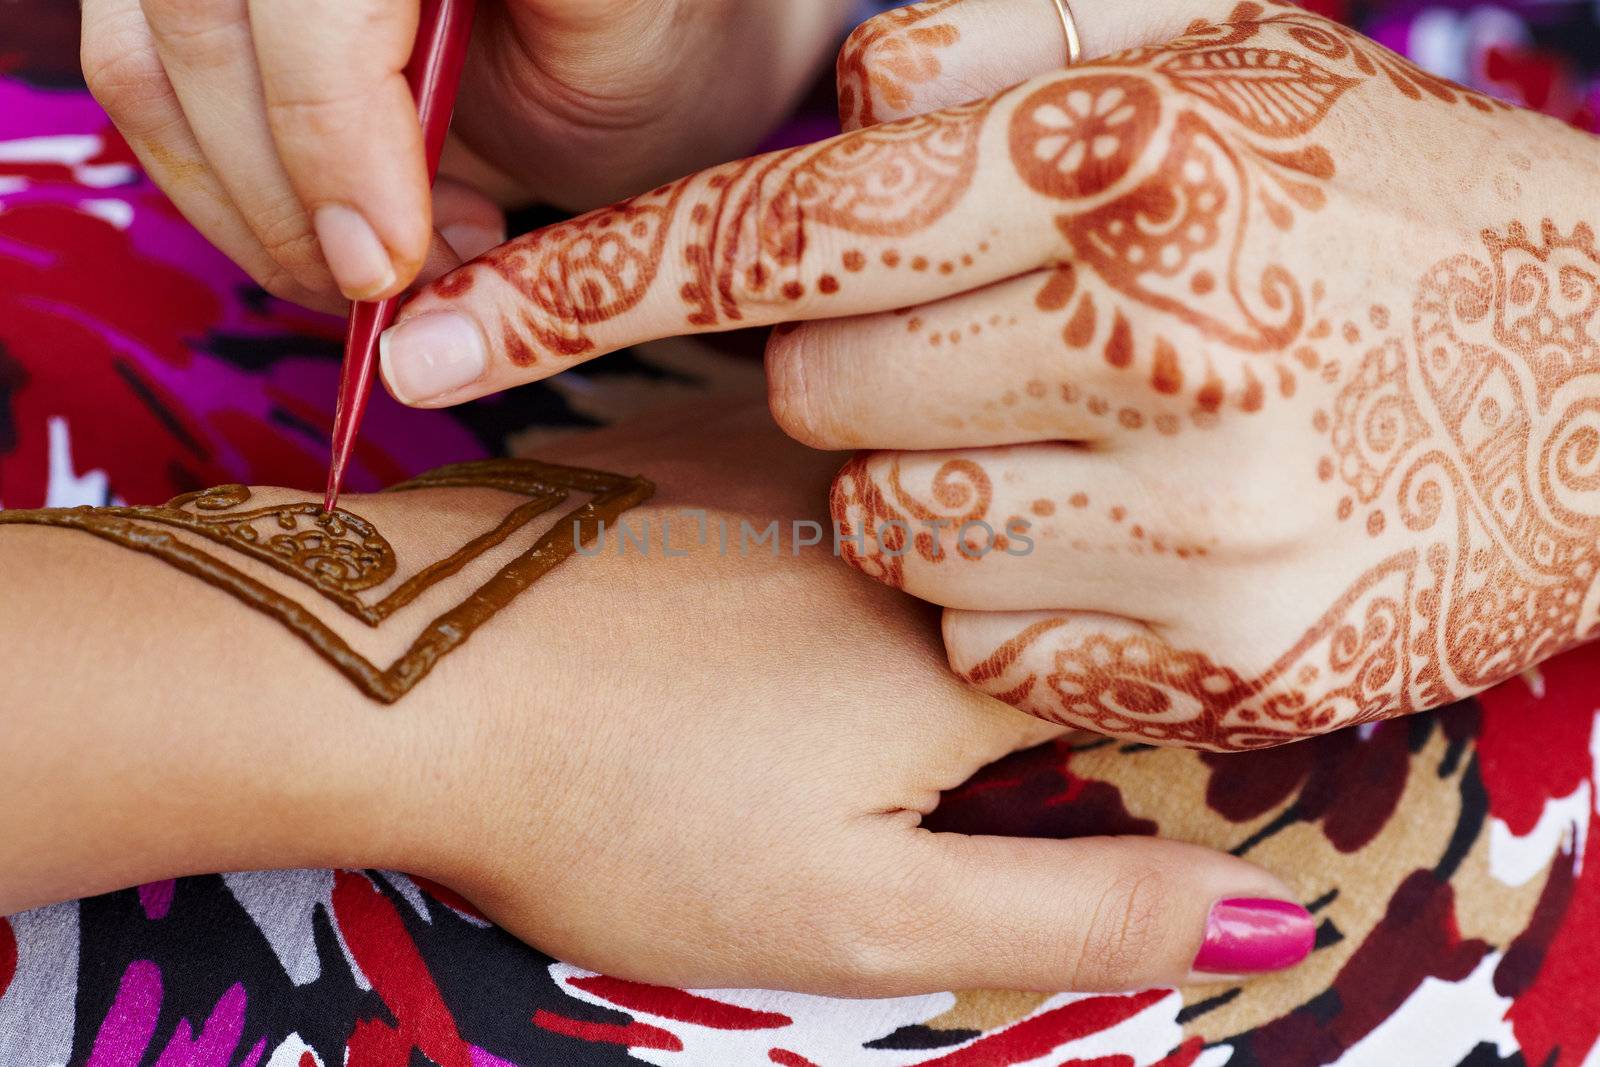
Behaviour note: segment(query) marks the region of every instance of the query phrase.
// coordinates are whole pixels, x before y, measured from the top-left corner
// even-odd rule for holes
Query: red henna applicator
[[[436,176],[454,105],[470,33],[475,0],[422,0],[417,38],[405,75],[415,100],[423,133],[430,181]],[[375,302],[358,302],[352,305],[332,438],[332,452],[324,506],[329,512],[336,506],[344,476],[371,393],[380,335],[392,324],[401,297]]]

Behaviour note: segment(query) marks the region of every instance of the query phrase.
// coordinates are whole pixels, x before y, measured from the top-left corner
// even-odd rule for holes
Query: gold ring
[[[1069,66],[1078,64],[1082,58],[1082,46],[1077,24],[1068,0],[1052,0],[1059,14],[1066,39]]]

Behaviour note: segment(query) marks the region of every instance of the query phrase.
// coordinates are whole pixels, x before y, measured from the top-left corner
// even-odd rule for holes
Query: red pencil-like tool
[[[430,182],[436,175],[454,105],[471,28],[475,0],[422,0],[416,43],[405,73],[417,106],[425,143]],[[378,302],[358,302],[352,305],[332,438],[332,451],[324,507],[331,512],[337,504],[344,476],[370,396],[379,352],[379,337],[392,323],[401,300],[394,298]]]

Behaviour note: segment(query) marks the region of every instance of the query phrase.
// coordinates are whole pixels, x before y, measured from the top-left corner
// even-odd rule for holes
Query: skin
[[[1118,990],[1187,979],[1213,902],[1238,897],[1293,899],[1277,878],[1239,859],[1180,843],[1146,838],[1053,841],[936,835],[917,828],[921,814],[985,763],[1061,732],[971,690],[941,669],[936,622],[923,606],[839,568],[823,550],[728,556],[695,542],[681,508],[757,525],[823,514],[831,461],[782,438],[757,407],[731,408],[583,437],[545,457],[565,464],[649,474],[662,488],[630,518],[678,527],[683,557],[615,553],[568,559],[483,627],[407,697],[390,707],[371,702],[277,624],[157,560],[68,529],[0,527],[0,642],[15,651],[0,686],[7,744],[0,747],[0,914],[187,872],[300,866],[387,867],[419,873],[457,889],[515,935],[578,965],[641,981],[700,987],[755,986],[849,995],[895,995],[958,988]],[[516,499],[495,491],[459,488],[352,498],[346,504],[387,536],[404,575],[499,521]],[[404,610],[375,631],[302,588],[300,602],[378,661],[390,661],[413,636]],[[416,604],[422,618],[467,592],[472,583],[449,579]],[[252,508],[310,500],[287,490],[255,489]],[[228,562],[266,581],[272,570],[235,552]],[[771,475],[755,484],[741,475],[753,462]]]
[[[791,109],[848,12],[843,0],[796,4],[770,0],[484,0],[479,9],[441,180],[430,201],[420,130],[403,74],[419,21],[417,0],[360,0],[332,5],[306,0],[85,0],[81,54],[86,80],[153,178],[193,224],[272,293],[308,306],[341,311],[346,299],[374,299],[399,294],[447,245],[467,257],[505,240],[501,206],[539,201],[585,210],[749,148]],[[739,87],[759,79],[765,91],[753,95]]]
[[[707,171],[615,209],[516,241],[425,290],[385,341],[385,379],[403,400],[446,405],[545,375],[644,337],[790,321],[774,333],[767,357],[774,417],[795,437],[817,448],[865,450],[835,480],[833,516],[847,533],[906,532],[846,551],[872,577],[942,606],[950,665],[977,687],[1042,718],[1141,741],[1220,749],[1253,748],[1436,706],[1491,686],[1595,634],[1600,619],[1597,391],[1600,387],[1600,219],[1583,195],[1600,166],[1594,138],[1438,80],[1338,25],[1276,1],[1178,0],[1150,7],[1078,0],[1089,62],[1064,73],[1052,6],[1032,1],[936,0],[863,27],[841,60],[841,99],[856,130],[831,143]],[[482,373],[430,398],[408,391],[407,337],[443,337],[454,321],[483,348]]]

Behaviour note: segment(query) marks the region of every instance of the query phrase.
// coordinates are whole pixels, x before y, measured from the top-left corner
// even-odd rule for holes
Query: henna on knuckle
[[[823,374],[817,367],[838,366],[817,349],[837,334],[801,327],[787,331],[775,331],[768,343],[766,358],[770,410],[775,422],[786,435],[809,447],[826,450],[849,447],[857,432],[854,421],[842,407],[842,399],[849,395],[838,383],[813,381]]]
[[[873,260],[871,245],[925,233],[967,196],[977,171],[977,145],[990,105],[981,103],[868,128],[835,140],[732,164],[698,188],[685,214],[690,235],[685,252],[691,279],[681,289],[690,325],[701,329],[730,328],[750,320],[770,320],[778,312],[802,313],[907,262],[914,269],[929,269],[928,257],[903,258],[889,249]]]
[[[835,479],[830,502],[842,558],[866,575],[897,589],[907,589],[907,562],[921,569],[977,566],[995,553],[1025,554],[1031,551],[1031,520],[1023,516],[996,517],[992,512],[995,482],[984,465],[970,458],[952,458],[939,465],[928,478],[926,491],[917,483],[908,486],[902,454],[881,453],[855,457]]]
[[[1150,960],[1161,955],[1171,901],[1182,898],[1185,888],[1172,885],[1171,876],[1155,865],[1126,871],[1103,890],[1093,909],[1071,970],[1070,988],[1077,990],[1114,990],[1132,988],[1150,971]]]

